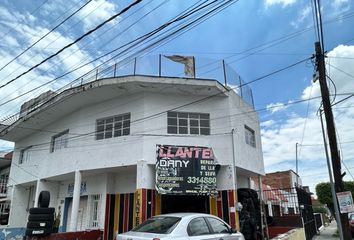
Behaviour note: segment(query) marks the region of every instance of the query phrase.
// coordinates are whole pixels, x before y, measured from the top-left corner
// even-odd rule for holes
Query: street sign
[[[184,146],[164,145],[157,145],[156,179],[156,190],[161,194],[204,195],[216,195],[216,168],[212,149],[207,147]]]
[[[352,212],[354,211],[354,207],[352,195],[350,191],[345,191],[347,192],[340,192],[336,193],[341,213],[347,213]]]

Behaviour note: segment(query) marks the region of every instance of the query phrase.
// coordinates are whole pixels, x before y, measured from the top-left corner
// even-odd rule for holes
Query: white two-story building
[[[28,209],[36,205],[39,193],[43,190],[49,191],[51,195],[50,206],[61,212],[60,232],[79,231],[90,229],[103,229],[105,239],[111,239],[118,232],[124,232],[152,215],[177,211],[194,211],[210,213],[220,216],[234,226],[238,226],[238,217],[234,207],[237,200],[235,188],[249,187],[250,177],[264,174],[264,168],[260,136],[260,129],[258,116],[251,105],[247,103],[231,88],[215,80],[135,75],[100,79],[56,93],[50,92],[23,105],[19,119],[0,130],[0,139],[14,142],[15,146],[11,168],[9,190],[12,194],[9,224],[8,230],[25,228],[28,215]],[[212,155],[213,162],[204,162],[213,166],[208,181],[216,183],[215,194],[199,194],[163,191],[155,187],[158,176],[156,165],[159,155],[171,160],[172,153],[168,152],[161,153],[166,149],[176,149],[180,147],[183,151],[199,149],[210,149],[203,157]],[[184,160],[195,161],[189,154],[184,152]],[[199,181],[192,173],[192,181]],[[188,180],[179,178],[182,182]]]

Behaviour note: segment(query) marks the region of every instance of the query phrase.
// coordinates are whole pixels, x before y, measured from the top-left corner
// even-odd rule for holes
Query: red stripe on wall
[[[222,206],[222,200],[221,191],[218,191],[217,202],[217,216],[222,219],[223,219]]]
[[[123,226],[124,232],[128,231],[128,227],[129,223],[128,218],[129,220],[128,210],[129,212],[129,196],[128,194],[124,194],[124,224]]]
[[[109,224],[109,220],[110,204],[110,195],[108,194],[106,194],[106,202],[105,219],[104,235],[104,239],[107,240],[108,240],[108,236]]]
[[[147,193],[146,189],[142,189],[142,210],[141,208],[142,216],[142,221],[140,222],[144,222],[146,219],[146,209],[147,205],[146,201],[147,201],[146,193]]]
[[[155,203],[156,199],[156,191],[154,190],[152,190],[152,199],[151,203],[152,209],[151,214],[153,217],[156,213],[155,214],[156,208],[156,201]]]
[[[235,209],[234,206],[235,208],[234,199],[234,191],[232,190],[228,190],[229,208],[229,215],[230,223],[231,227],[235,229],[236,228],[235,217],[235,212],[231,212],[230,210],[231,206],[234,210]]]

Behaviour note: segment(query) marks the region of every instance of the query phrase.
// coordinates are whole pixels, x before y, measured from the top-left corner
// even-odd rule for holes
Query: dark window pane
[[[177,127],[173,126],[168,126],[167,131],[169,134],[177,134]]]
[[[115,130],[114,133],[114,137],[117,137],[122,136],[122,131],[120,128],[119,130]]]
[[[111,131],[113,127],[113,125],[111,124],[107,124],[105,127],[105,131]]]
[[[177,117],[177,113],[175,112],[168,112],[168,117]]]
[[[177,125],[177,118],[168,118],[168,125],[175,125],[173,126]]]
[[[97,125],[101,125],[104,124],[104,120],[97,120]]]
[[[108,132],[105,132],[105,138],[112,138],[112,131]]]
[[[114,121],[118,122],[116,121],[122,121],[122,116],[118,116],[114,118]]]
[[[173,230],[178,224],[181,219],[182,218],[172,217],[168,217],[159,216],[148,219],[141,224],[136,227],[132,230],[133,232],[150,233],[154,233],[167,234],[173,231]]]
[[[199,114],[191,113],[189,114],[189,118],[198,119],[199,119]]]
[[[96,139],[99,140],[103,139],[104,137],[104,133],[99,133],[97,134],[96,135]]]
[[[209,119],[209,114],[200,114],[200,119]]]
[[[208,128],[201,128],[200,130],[200,134],[203,135],[210,135],[210,129]]]
[[[113,122],[113,118],[109,118],[107,119],[106,120],[106,125],[108,123],[112,123]]]
[[[98,126],[97,127],[97,132],[103,132],[104,130],[104,126],[102,125]]]
[[[122,122],[117,122],[116,124],[115,122],[114,128],[117,129],[121,129],[122,127]]]
[[[188,121],[185,119],[179,119],[179,126],[188,126]]]
[[[129,120],[125,120],[123,123],[123,128],[127,128],[130,127],[130,121]]]
[[[179,127],[179,134],[188,134],[188,128],[186,127]]]
[[[200,120],[200,126],[203,127],[209,127],[209,120]]]
[[[127,128],[123,129],[123,135],[129,135],[130,131],[130,128]]]
[[[210,224],[212,228],[214,233],[230,233],[230,231],[229,227],[224,224],[224,223],[217,219],[213,218],[207,218],[207,219]]]
[[[181,118],[187,118],[188,117],[188,113],[178,113],[178,117]]]
[[[197,219],[193,219],[189,224],[187,230],[189,236],[196,236],[210,234],[209,229],[204,219],[202,218],[195,218]]]
[[[190,134],[194,134],[198,135],[199,133],[199,128],[190,128]]]
[[[199,125],[199,121],[197,120],[190,120],[190,126],[194,126],[198,127]]]
[[[125,120],[129,120],[130,118],[130,114],[126,114],[128,115],[124,115],[123,118]]]

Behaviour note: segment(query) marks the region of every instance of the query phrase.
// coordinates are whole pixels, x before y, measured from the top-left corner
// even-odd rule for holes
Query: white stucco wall
[[[63,211],[63,201],[68,195],[67,190],[69,184],[74,182],[73,173],[77,170],[84,172],[82,181],[86,181],[87,190],[86,194],[102,194],[101,215],[103,220],[106,197],[106,193],[125,193],[134,192],[136,188],[154,188],[155,174],[156,144],[173,145],[204,146],[213,148],[216,162],[222,166],[217,179],[219,189],[233,189],[232,178],[230,167],[233,160],[233,154],[231,130],[234,129],[235,149],[235,160],[237,168],[245,170],[251,174],[264,174],[264,167],[262,154],[258,116],[249,105],[245,104],[234,92],[228,92],[226,96],[217,96],[204,101],[197,101],[207,96],[179,93],[168,93],[145,91],[113,98],[102,102],[94,102],[83,106],[70,113],[57,118],[51,118],[51,114],[57,113],[64,109],[54,107],[40,117],[50,119],[49,124],[37,132],[27,136],[16,142],[11,169],[10,178],[15,180],[11,184],[24,184],[42,179],[50,179],[42,184],[43,189],[49,190],[53,196],[51,206],[57,208],[60,204]],[[167,112],[170,108],[175,111],[186,112],[209,113],[211,134],[207,136],[185,135],[173,135],[167,134]],[[117,115],[131,112],[130,135],[111,139],[95,140],[96,120],[102,118]],[[69,128],[69,137],[68,147],[50,153],[50,143],[52,136]],[[253,129],[256,135],[256,147],[248,146],[245,141],[245,125]],[[20,150],[30,145],[36,145],[32,148],[30,162],[19,164]],[[23,205],[20,199],[26,198],[25,193],[16,188],[14,192],[14,204]],[[239,186],[247,186],[248,176],[237,176]],[[25,219],[22,213],[13,218]],[[100,88],[100,94],[104,94],[104,89]],[[85,176],[85,172],[90,172],[90,176]],[[186,105],[182,108],[175,109],[181,105]],[[125,168],[129,169],[125,171],[118,170]],[[192,102],[196,104],[187,105]]]

